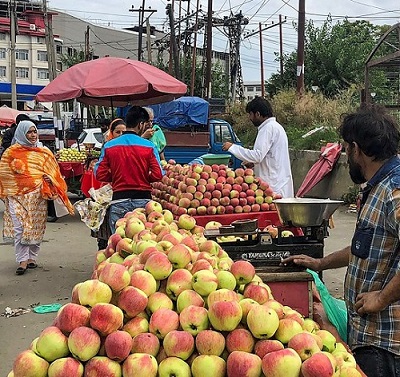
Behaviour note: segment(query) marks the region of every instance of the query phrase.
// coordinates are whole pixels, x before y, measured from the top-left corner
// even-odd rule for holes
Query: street
[[[47,223],[45,238],[39,255],[38,268],[34,270],[29,270],[22,276],[15,276],[16,263],[13,247],[0,242],[0,314],[4,313],[6,306],[15,309],[39,305],[58,303],[62,305],[70,301],[71,291],[74,285],[90,278],[97,249],[96,240],[90,236],[90,231],[80,220],[79,215],[63,217],[54,223]],[[37,337],[44,328],[51,325],[56,313],[38,314],[32,312],[9,318],[0,315],[0,337],[3,345],[0,349],[0,376],[6,376],[11,369],[13,361],[18,353],[28,348],[33,339]],[[334,214],[334,229],[330,229],[330,235],[325,241],[325,253],[330,253],[349,244],[355,224],[356,214],[347,212],[348,207],[342,206]],[[345,268],[339,270],[324,272],[324,281],[331,293],[336,297],[342,297]],[[5,205],[0,200],[0,226],[2,230],[2,218]]]

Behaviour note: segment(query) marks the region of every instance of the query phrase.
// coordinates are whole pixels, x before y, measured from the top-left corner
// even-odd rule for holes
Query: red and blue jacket
[[[151,187],[150,183],[161,180],[163,175],[158,152],[155,146],[152,142],[141,137],[132,131],[126,131],[123,135],[107,142],[102,149],[99,160],[95,166],[94,171],[96,179],[103,182],[110,182],[114,191],[113,199],[128,198],[143,198],[150,197]],[[137,195],[138,192],[146,193],[146,195]],[[133,196],[128,194],[133,192]]]

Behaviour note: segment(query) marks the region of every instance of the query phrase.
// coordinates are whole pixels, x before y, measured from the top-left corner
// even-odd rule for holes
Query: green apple
[[[334,335],[328,331],[326,330],[318,330],[316,333],[321,339],[323,343],[323,347],[322,349],[323,351],[332,352],[335,350],[336,343],[336,339]]]
[[[19,377],[46,377],[48,372],[49,364],[46,360],[40,357],[31,350],[25,350],[19,354],[14,361],[13,366],[12,376]]]
[[[259,305],[251,308],[247,316],[247,324],[249,329],[255,338],[260,339],[268,339],[272,337],[278,329],[279,325],[279,318],[276,312],[272,309],[262,306],[264,305]]]
[[[158,369],[158,377],[191,377],[191,371],[189,366],[186,362],[181,359],[177,357],[168,357],[160,362]]]
[[[283,344],[287,344],[294,335],[301,333],[304,331],[302,327],[295,319],[291,318],[283,318],[279,320],[279,325],[277,330],[275,334],[275,338],[282,342]]]
[[[65,357],[69,354],[68,343],[68,338],[62,333],[60,329],[54,326],[51,326],[46,328],[42,331],[36,344],[36,349],[38,354],[47,361],[51,362],[59,358]]]
[[[191,366],[192,376],[195,377],[207,377],[211,376],[216,377],[224,377],[226,369],[226,363],[224,359],[215,355],[198,355],[192,362]]]
[[[197,306],[191,305],[183,309],[179,316],[180,326],[181,324],[182,329],[190,333],[191,335],[196,336],[199,332],[208,328],[209,326],[208,312],[206,308]]]
[[[218,280],[216,276],[212,271],[206,270],[201,270],[193,274],[192,280],[192,286],[194,290],[202,296],[208,296],[212,292],[216,290],[218,286]]]
[[[157,291],[149,296],[148,299],[148,303],[146,309],[146,311],[150,314],[161,308],[173,309],[174,305],[173,306],[173,302],[165,293]]]
[[[174,269],[182,269],[186,267],[191,260],[191,253],[190,249],[186,245],[178,244],[177,245],[173,245],[168,251],[168,258],[170,262],[171,262]]]
[[[240,322],[242,318],[242,309],[238,301],[216,301],[210,306],[208,311],[208,315],[210,322],[214,329],[221,331],[231,331],[235,329]]]
[[[188,289],[183,291],[179,294],[176,302],[177,312],[180,313],[184,310],[183,309],[191,305],[204,307],[203,306],[205,305],[203,298],[195,291],[191,289]]]
[[[110,303],[112,296],[112,291],[110,287],[106,284],[98,280],[87,280],[77,285],[77,294],[80,304],[84,306],[88,306],[92,307],[98,303]]]
[[[236,279],[233,274],[229,271],[225,270],[221,270],[216,273],[218,284],[218,289],[224,288],[230,290],[234,290],[236,287]]]

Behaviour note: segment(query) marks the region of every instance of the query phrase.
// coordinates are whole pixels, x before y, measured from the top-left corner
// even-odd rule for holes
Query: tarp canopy
[[[205,100],[198,97],[184,96],[186,97],[181,97],[172,101],[150,106],[154,112],[154,119],[155,123],[164,128],[170,129],[174,129],[185,126],[194,126],[201,125],[203,126],[208,124],[209,110],[209,103]]]

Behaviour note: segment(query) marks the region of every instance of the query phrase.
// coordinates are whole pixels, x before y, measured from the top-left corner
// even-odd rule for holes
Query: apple
[[[243,294],[245,298],[249,298],[252,299],[260,304],[264,304],[266,302],[271,298],[267,289],[261,285],[257,284],[256,282],[254,283],[250,282],[252,283],[247,284],[245,287]]]
[[[151,247],[153,247],[155,248],[157,244],[157,241],[150,239],[140,239],[136,244],[135,248],[134,253],[140,255],[146,250]]]
[[[340,369],[340,373],[339,377],[362,377],[361,373],[354,367],[343,367]]]
[[[163,209],[160,203],[153,200],[148,201],[145,206],[145,211],[146,215],[148,215],[152,212],[157,212],[162,213]]]
[[[194,273],[192,279],[192,288],[198,293],[202,296],[208,296],[211,292],[216,290],[218,286],[218,280],[216,276],[212,271],[206,270],[201,270]]]
[[[322,351],[333,352],[335,349],[336,343],[336,339],[334,335],[328,331],[326,330],[318,330],[316,333],[316,335],[320,337],[322,341],[323,345]]]
[[[236,351],[242,351],[252,353],[254,347],[255,341],[250,331],[246,329],[242,328],[236,328],[227,335],[226,340],[226,348],[229,353]]]
[[[192,334],[186,331],[173,330],[166,335],[163,341],[163,346],[166,353],[169,358],[173,356],[178,357],[183,360],[187,360],[190,357],[194,350],[194,338]]]
[[[226,369],[226,363],[224,359],[215,355],[199,355],[193,359],[191,366],[192,376],[195,377],[207,377],[211,376],[216,377],[224,377]]]
[[[105,352],[108,358],[116,361],[121,362],[126,359],[131,352],[132,344],[132,338],[128,332],[122,331],[116,331],[106,336],[104,343]]]
[[[357,365],[354,356],[350,353],[346,351],[347,352],[334,351],[332,354],[335,358],[338,366],[341,368],[347,367],[351,367],[356,368]]]
[[[105,376],[122,377],[122,371],[121,367],[119,363],[108,358],[104,356],[95,356],[86,363],[85,368],[85,372],[84,376]]]
[[[212,292],[208,295],[207,300],[207,306],[210,307],[214,303],[218,301],[235,301],[239,302],[240,298],[239,300],[238,294],[234,291],[227,289],[222,288]]]
[[[303,377],[329,377],[333,376],[334,372],[335,372],[334,367],[328,355],[321,352],[319,352],[314,354],[309,358],[303,362],[301,368],[301,372]]]
[[[133,217],[129,218],[126,222],[125,229],[125,237],[132,239],[134,236],[140,232],[145,229],[145,227],[144,222],[139,219],[139,218],[131,216]]]
[[[131,353],[146,353],[156,357],[159,351],[160,347],[160,342],[156,335],[151,333],[147,332],[146,333],[142,333],[135,336],[132,340],[132,344]]]
[[[13,366],[12,375],[15,377],[47,377],[48,367],[49,369],[49,363],[44,359],[40,357],[31,350],[25,350],[19,354],[14,361]]]
[[[173,308],[173,302],[165,293],[161,292],[158,291],[149,296],[146,310],[150,313],[154,313],[157,310],[162,308],[171,309]]]
[[[254,353],[260,357],[262,359],[266,354],[280,350],[284,350],[284,346],[280,341],[273,339],[265,339],[263,340],[259,340],[255,343],[254,348]]]
[[[110,303],[112,296],[112,291],[110,287],[106,284],[98,280],[87,280],[77,285],[77,294],[80,305],[88,306],[92,307],[99,303]]]
[[[110,287],[114,292],[118,292],[129,285],[131,277],[128,271],[125,266],[119,264],[111,263],[107,263],[104,267],[100,273],[98,278],[101,282],[105,283],[110,286]]]
[[[231,331],[235,329],[240,322],[242,317],[242,310],[240,304],[236,301],[217,301],[210,306],[208,311],[208,315],[210,322],[214,329],[221,331]]]
[[[189,365],[183,360],[177,357],[167,357],[159,363],[158,370],[158,377],[191,377],[191,371]]]
[[[190,230],[194,228],[196,224],[196,220],[192,217],[186,214],[182,214],[184,215],[180,215],[178,219],[178,227],[182,229]],[[190,206],[190,203],[189,204]]]
[[[173,215],[171,211],[166,209],[163,209],[161,213],[162,213],[164,220],[169,224],[171,224],[172,223],[174,219]]]
[[[294,319],[292,318],[288,318],[284,318],[279,320],[279,326],[275,334],[275,338],[281,341],[282,343],[287,344],[294,335],[298,334],[303,332],[302,326]]]
[[[186,269],[180,268],[173,271],[170,275],[167,280],[166,287],[166,293],[172,300],[176,301],[179,295],[185,290],[190,290],[192,287],[192,274]]]
[[[139,270],[134,272],[133,272],[131,276],[130,277],[130,285],[140,290],[145,293],[148,298],[149,296],[157,291],[157,283],[153,276],[148,272],[143,270]]]
[[[230,290],[234,290],[236,287],[236,279],[234,275],[229,271],[223,270],[221,270],[216,273],[218,285],[217,288],[220,289],[222,288]]]
[[[68,343],[68,339],[61,331],[58,327],[53,326],[49,326],[42,331],[36,343],[36,350],[39,356],[40,356],[47,361],[51,362],[59,358],[65,357],[69,355]]]
[[[296,320],[302,327],[304,324],[304,318],[302,314],[288,306],[283,306],[284,314],[284,318],[290,318]]]
[[[71,332],[68,338],[68,347],[72,355],[77,359],[84,362],[88,360],[97,355],[101,345],[101,341],[100,337],[96,331],[89,327],[83,326],[75,329]]]
[[[121,291],[118,297],[117,302],[118,307],[121,309],[127,318],[133,318],[138,314],[146,309],[148,302],[148,298],[145,292],[133,286],[128,286]]]
[[[248,298],[244,298],[239,301],[242,309],[242,318],[241,323],[245,325],[247,325],[247,316],[250,310],[255,306],[259,306],[259,303],[252,299]]]
[[[266,307],[262,305],[252,307],[248,313],[247,318],[247,324],[249,329],[255,338],[260,339],[268,339],[272,337],[276,332],[279,326],[279,319],[277,313],[272,309]]]
[[[55,321],[56,327],[58,327],[65,335],[69,335],[70,332],[76,328],[82,326],[88,326],[90,317],[90,311],[84,306],[73,303],[68,303],[60,308],[57,314]]]
[[[65,376],[74,377],[82,377],[84,372],[84,368],[82,364],[77,360],[71,357],[67,357],[65,358],[61,358],[56,360],[51,363],[48,369],[48,377],[61,377]]]
[[[302,366],[302,362],[300,356],[293,349],[287,348],[285,349],[279,350],[267,353],[262,360],[262,371],[265,376],[278,377],[300,376],[300,371]]]
[[[255,275],[255,268],[250,262],[242,260],[238,260],[233,263],[231,267],[230,271],[235,277],[238,285],[246,284],[251,282],[253,279]]]
[[[122,329],[130,334],[132,338],[141,333],[145,333],[148,332],[148,321],[147,319],[142,317],[136,316],[125,323]]]
[[[196,348],[199,354],[208,355],[213,355],[220,356],[223,352],[225,348],[225,337],[219,332],[212,330],[201,330],[197,335],[195,340]]]
[[[158,252],[151,255],[146,262],[144,268],[147,271],[151,273],[156,280],[162,280],[168,277],[172,271],[173,268],[171,263],[168,259],[167,255],[161,252]]]
[[[210,221],[205,224],[205,229],[208,230],[213,229],[217,229],[223,225],[220,222],[216,221]]]
[[[285,318],[284,317],[284,312],[283,305],[276,300],[271,298],[264,303],[263,302],[263,306],[265,306],[269,308],[274,309],[278,315],[279,319]]]
[[[284,237],[293,237],[294,235],[292,231],[287,230],[283,230],[281,233],[281,236]]]
[[[207,329],[209,326],[208,311],[204,307],[191,305],[181,310],[179,317],[180,324],[182,329],[186,331],[195,337],[200,331]],[[175,354],[171,356],[176,356]]]
[[[160,339],[164,339],[167,333],[174,330],[177,330],[179,326],[179,316],[174,310],[164,308],[160,308],[153,313],[150,318],[149,325],[149,331],[154,334]]]
[[[176,304],[177,312],[180,313],[187,307],[191,305],[202,307],[205,305],[203,298],[195,291],[191,289],[188,289],[183,291],[178,295]]]
[[[157,377],[158,366],[157,362],[154,356],[148,354],[142,353],[133,353],[127,357],[123,363],[122,368],[122,376],[149,377]]]
[[[230,377],[257,377],[261,376],[262,366],[262,361],[257,355],[241,351],[235,351],[230,353],[227,360],[227,375]]]
[[[111,255],[110,258],[117,258],[115,257],[120,256],[123,258],[136,252],[135,251],[136,244],[134,240],[130,238],[124,237],[118,243],[115,250],[116,252]]]
[[[219,252],[221,248],[219,244],[216,242],[212,240],[207,240],[199,244],[199,251],[208,253],[212,255],[218,255]]]
[[[103,303],[99,303],[94,305],[91,311],[90,320],[90,326],[104,336],[109,334],[112,332],[122,328],[123,324],[124,315],[121,309],[113,304]]]
[[[318,345],[316,340],[313,335],[307,332],[302,332],[292,336],[288,343],[288,347],[294,349],[299,355],[302,361],[304,361],[309,358],[315,353],[321,351]]]
[[[191,253],[189,247],[183,244],[176,244],[178,245],[174,245],[169,249],[168,254],[168,259],[171,263],[174,269],[183,269],[191,260]]]

